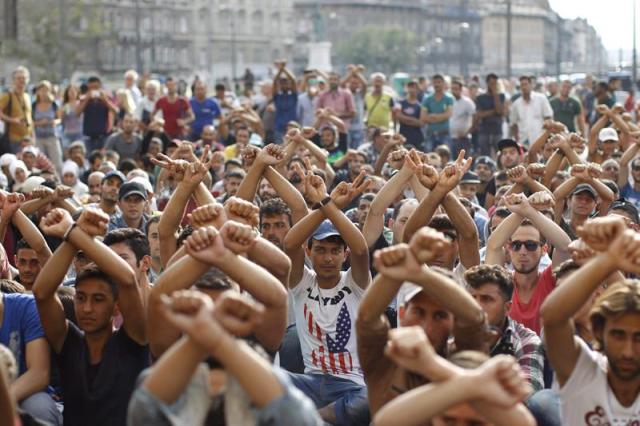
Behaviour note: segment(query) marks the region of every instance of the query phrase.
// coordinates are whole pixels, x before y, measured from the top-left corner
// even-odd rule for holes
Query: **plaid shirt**
[[[533,388],[534,392],[544,388],[544,352],[541,340],[535,332],[527,328],[521,324],[507,317],[506,324],[500,339],[492,349],[490,355],[495,356],[499,354],[511,355],[515,357],[529,382]]]

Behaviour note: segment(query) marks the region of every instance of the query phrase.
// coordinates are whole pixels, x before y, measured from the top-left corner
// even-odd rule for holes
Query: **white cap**
[[[17,158],[14,154],[10,153],[6,153],[1,156],[0,157],[0,166],[5,167],[10,165]]]
[[[601,142],[610,141],[619,141],[618,135],[617,131],[614,128],[608,127],[600,130],[598,137]]]
[[[23,155],[26,153],[30,153],[35,156],[37,157],[39,153],[39,149],[37,147],[33,146],[27,146],[22,149],[22,153]]]
[[[29,176],[31,177],[27,178],[21,186],[21,192],[25,194],[29,194],[36,188],[41,185],[45,182],[45,179],[39,176]]]

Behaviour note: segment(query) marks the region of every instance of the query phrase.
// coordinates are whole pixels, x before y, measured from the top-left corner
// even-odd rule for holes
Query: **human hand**
[[[263,150],[258,153],[256,160],[258,163],[267,166],[274,166],[280,163],[284,158],[284,150],[281,146],[273,144],[268,144]]]
[[[413,149],[407,153],[404,157],[404,162],[401,168],[408,170],[412,174],[419,175],[421,172],[423,164],[420,157],[418,153],[415,149]],[[437,181],[437,171],[435,175],[435,180],[433,186]]]
[[[241,153],[243,164],[245,168],[250,168],[254,163],[261,150],[257,147],[253,145],[248,145],[242,149],[242,153]]]
[[[190,163],[184,160],[173,159],[159,152],[156,157],[150,159],[153,164],[166,170],[167,170],[174,179],[179,182],[183,180],[185,172]]]
[[[462,178],[462,177],[471,167],[473,160],[470,156],[466,161],[464,158],[465,150],[461,150],[455,162],[451,165],[446,166],[442,171],[439,176],[438,182],[436,186],[447,192],[452,191],[458,184]]]
[[[539,163],[532,163],[528,165],[526,170],[529,177],[534,180],[537,180],[543,177],[546,167],[546,165]]]
[[[589,181],[592,179],[590,174],[589,172],[588,165],[583,163],[577,163],[579,164],[575,164],[571,167],[570,174],[570,175],[577,178],[582,181]]]
[[[603,171],[601,165],[597,163],[587,163],[587,172],[591,179],[599,179],[601,176]]]
[[[41,199],[50,197],[54,195],[54,190],[45,186],[37,186],[31,193],[31,199]]]
[[[225,291],[216,299],[213,314],[213,318],[230,333],[238,337],[243,337],[250,336],[261,321],[265,310],[263,305],[258,302],[249,299],[234,291]]]
[[[604,115],[605,115],[611,112],[611,111],[607,105],[605,104],[600,104],[596,106],[596,110],[599,114]]]
[[[314,174],[310,169],[306,172],[301,168],[299,164],[295,164],[296,171],[299,173],[303,180],[305,194],[307,199],[314,203],[319,203],[327,197],[327,193],[326,186],[324,181],[321,177]]]
[[[530,394],[532,390],[529,384],[525,379],[519,366],[515,358],[507,355],[498,355],[488,360],[478,368],[468,373],[473,377],[473,381],[478,387],[472,386],[477,390],[479,398],[485,401],[499,406],[506,409],[510,408],[522,401]]]
[[[390,144],[395,146],[404,145],[406,141],[406,138],[402,135],[399,133],[397,133],[393,135],[390,140]]]
[[[529,217],[532,211],[535,211],[529,203],[528,199],[526,197],[523,193],[519,193],[515,194],[511,194],[503,198],[506,207],[512,212],[518,214],[525,217]]]
[[[55,201],[59,202],[72,197],[74,196],[74,192],[70,187],[62,185],[58,185],[55,189],[53,195],[53,201]]]
[[[207,160],[209,152],[209,147],[208,145],[203,148],[203,153],[200,159],[196,159],[192,162],[188,164],[184,171],[183,182],[192,186],[196,186],[200,184],[203,180],[210,169],[212,165],[212,159]]]
[[[393,168],[397,170],[401,169],[405,162],[405,158],[408,154],[408,151],[405,149],[401,149],[390,152],[387,157],[387,161],[389,165]]]
[[[225,246],[222,238],[217,229],[211,226],[207,226],[194,230],[192,234],[185,240],[184,245],[187,254],[196,260],[206,264],[215,264],[225,258],[230,252]]]
[[[613,260],[617,269],[627,273],[640,274],[640,234],[630,229],[626,229],[616,237],[608,248],[607,253],[610,260]]]
[[[555,201],[553,195],[546,191],[540,191],[531,195],[528,199],[530,206],[539,211],[547,210],[553,208],[555,205]]]
[[[226,247],[233,252],[237,254],[245,254],[254,246],[257,240],[258,236],[257,232],[251,227],[238,222],[231,221],[227,221],[220,230],[220,234]]]
[[[558,149],[564,152],[569,149],[571,148],[569,142],[565,136],[561,134],[555,134],[555,135],[551,137],[548,141],[548,142],[553,149]]]
[[[305,139],[309,140],[313,138],[317,133],[317,131],[314,127],[306,126],[302,128],[302,135]]]
[[[421,272],[421,265],[414,256],[408,244],[398,244],[379,250],[374,253],[374,265],[378,272],[389,278],[399,281],[407,281]]]
[[[529,176],[527,173],[527,169],[523,165],[519,165],[507,170],[507,175],[510,180],[514,183],[525,184]]]
[[[252,203],[234,196],[229,198],[224,205],[224,209],[228,220],[231,220],[254,227],[259,225],[259,208]]]
[[[576,133],[570,133],[569,136],[569,143],[570,145],[574,150],[582,148],[586,143],[586,140],[580,135]]]
[[[583,265],[591,258],[595,255],[595,251],[592,249],[581,239],[574,240],[569,244],[568,249],[572,259],[575,263],[581,266]]]
[[[451,246],[451,242],[440,232],[427,226],[424,226],[417,231],[412,237],[409,243],[410,248],[417,261],[421,263],[427,263],[435,258],[444,250],[445,250]]]
[[[611,113],[616,114],[621,114],[625,112],[624,106],[622,104],[618,103],[616,103],[611,109]]]
[[[193,228],[197,229],[200,228],[210,226],[220,229],[227,220],[224,207],[221,204],[217,203],[212,203],[201,206],[195,209],[188,215],[188,219]]]
[[[583,225],[577,228],[577,233],[587,245],[596,251],[606,251],[612,245],[613,241],[619,237],[627,228],[624,219],[619,216],[606,216],[587,220]]]
[[[77,226],[88,235],[92,238],[98,236],[103,236],[107,233],[109,221],[110,219],[108,214],[97,208],[85,208],[81,214],[77,221]]]
[[[69,212],[66,210],[59,208],[55,208],[49,212],[46,216],[41,219],[40,223],[40,227],[44,234],[54,237],[63,238],[65,234],[71,227],[74,223]]]
[[[8,217],[12,217],[20,208],[25,199],[24,195],[20,193],[8,193],[7,195],[3,194],[2,214]]]
[[[385,356],[390,359],[401,368],[424,376],[429,379],[435,370],[438,370],[438,357],[427,336],[423,329],[418,326],[413,326],[409,327],[402,327],[389,330],[387,344],[385,348]]]

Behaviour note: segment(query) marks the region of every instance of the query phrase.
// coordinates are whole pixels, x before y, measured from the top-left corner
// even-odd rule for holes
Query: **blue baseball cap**
[[[311,239],[321,241],[333,236],[337,236],[341,237],[341,235],[330,220],[324,220],[314,233]]]

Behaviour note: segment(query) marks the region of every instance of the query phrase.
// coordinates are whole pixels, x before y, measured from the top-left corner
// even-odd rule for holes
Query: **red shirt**
[[[534,288],[532,296],[528,303],[521,301],[518,290],[518,285],[514,274],[514,290],[512,300],[512,306],[508,316],[526,327],[534,331],[539,335],[541,330],[540,307],[546,298],[556,286],[556,281],[552,271],[553,266],[549,265],[540,275]]]
[[[186,117],[189,110],[191,109],[188,101],[182,97],[178,97],[173,103],[169,102],[168,98],[165,96],[159,99],[156,103],[156,110],[161,110],[163,114],[163,118],[165,122],[164,129],[167,134],[170,138],[181,138],[183,135],[183,128],[179,127],[177,123],[177,119]]]

